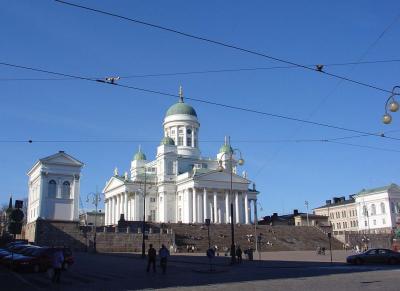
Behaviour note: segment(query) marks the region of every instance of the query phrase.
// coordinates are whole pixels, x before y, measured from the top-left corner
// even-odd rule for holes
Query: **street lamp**
[[[220,172],[224,171],[224,167],[222,165],[222,160],[223,156],[229,153],[230,169],[230,196],[231,204],[230,202],[231,222],[231,264],[235,264],[235,249],[234,230],[234,221],[233,200],[232,196],[233,190],[233,156],[235,152],[239,152],[239,156],[240,156],[239,160],[237,161],[238,165],[242,165],[244,164],[244,160],[242,157],[241,151],[238,149],[232,149],[229,142],[229,152],[224,152],[219,161],[219,165],[217,169]]]
[[[254,220],[255,234],[255,251],[258,252],[259,258],[260,261],[261,259],[261,247],[259,251],[258,247],[258,244],[261,242],[258,240],[257,231],[257,227],[258,223],[257,218],[258,217],[254,216]],[[260,202],[256,202],[254,206],[255,208],[255,213],[258,213],[257,209],[257,205],[260,205],[260,212],[264,210],[263,209],[262,206]]]
[[[309,213],[308,205],[309,207],[309,203],[306,199],[305,204],[307,213],[306,211],[307,225],[307,226],[311,226],[309,224],[309,216],[308,211]]]
[[[141,192],[143,193],[143,212],[142,231],[142,258],[144,258],[146,257],[145,250],[145,224],[146,222],[145,217],[146,201],[145,203],[146,198],[146,194],[147,178],[147,169],[146,167],[142,167],[143,170],[144,168],[144,188]],[[139,190],[141,190],[140,188]]]
[[[87,199],[86,202],[88,203],[91,201],[92,204],[95,205],[95,209],[94,228],[94,238],[93,242],[94,250],[95,254],[97,251],[96,247],[97,229],[97,221],[98,209],[98,205],[101,200],[100,194],[98,193],[97,188],[95,193],[90,193],[87,195]]]
[[[394,97],[400,93],[396,93],[396,89],[400,89],[400,86],[394,86],[392,90],[391,94],[387,100],[386,99],[385,108],[385,113],[382,120],[384,124],[390,124],[392,120],[392,118],[390,114],[388,113],[388,109],[392,112],[397,112],[399,109],[399,104],[395,99]]]

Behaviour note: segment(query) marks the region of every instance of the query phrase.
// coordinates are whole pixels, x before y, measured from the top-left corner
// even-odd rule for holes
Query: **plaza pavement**
[[[62,282],[58,285],[51,284],[45,273],[33,274],[24,274],[12,273],[5,269],[0,269],[1,275],[0,290],[108,290],[112,291],[123,290],[155,289],[178,290],[322,290],[399,290],[400,283],[399,274],[399,266],[349,266],[343,263],[346,253],[342,251],[337,251],[333,255],[337,262],[332,264],[326,261],[329,256],[316,255],[315,252],[294,252],[262,253],[263,261],[244,261],[241,265],[229,266],[230,257],[216,257],[213,267],[217,272],[209,274],[209,261],[204,254],[177,254],[170,257],[167,274],[161,274],[159,267],[156,273],[145,273],[146,260],[141,259],[140,255],[123,253],[103,254],[76,253],[76,264],[69,270],[62,273]]]

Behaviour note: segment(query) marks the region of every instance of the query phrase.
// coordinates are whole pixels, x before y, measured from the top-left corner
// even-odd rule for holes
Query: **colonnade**
[[[230,204],[232,199],[235,223],[242,223],[249,224],[251,221],[251,203],[253,203],[254,215],[255,219],[257,217],[256,208],[257,200],[249,197],[247,192],[232,191],[232,197],[229,190],[212,190],[205,188],[188,188],[179,193],[184,197],[182,206],[183,212],[182,222],[187,223],[204,223],[205,219],[209,219],[214,223],[231,223]]]
[[[117,224],[120,218],[120,214],[124,214],[124,218],[131,221],[135,220],[139,220],[141,219],[139,215],[138,207],[139,207],[138,203],[141,196],[137,193],[122,192],[113,196],[109,198],[105,199],[105,224],[108,225]]]

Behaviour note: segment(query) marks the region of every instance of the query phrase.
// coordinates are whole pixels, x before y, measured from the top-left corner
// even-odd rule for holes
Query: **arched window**
[[[363,209],[363,216],[367,216],[368,215],[368,211],[366,206],[364,204]]]
[[[376,206],[377,205],[373,204],[371,206],[371,215],[376,215]]]
[[[384,202],[382,202],[380,203],[381,213],[384,214],[386,213],[385,205]]]
[[[70,198],[70,183],[67,181],[66,180],[63,184],[62,191],[62,198]]]
[[[57,194],[57,185],[56,181],[52,180],[50,180],[48,186],[48,197],[55,198],[56,198]]]

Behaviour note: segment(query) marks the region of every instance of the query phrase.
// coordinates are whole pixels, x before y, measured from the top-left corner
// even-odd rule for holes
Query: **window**
[[[395,213],[395,207],[394,202],[392,202],[390,203],[391,207],[391,212],[394,213]]]
[[[187,132],[186,145],[188,146],[192,146],[192,131],[189,127],[189,129],[187,129],[186,134]]]
[[[365,223],[365,227],[367,227],[367,225],[368,225],[366,220],[364,221]]]
[[[368,215],[368,211],[366,206],[364,204],[363,209],[363,216],[367,216]]]
[[[385,205],[384,202],[382,202],[380,203],[381,213],[384,214],[386,213]]]
[[[180,196],[178,196],[178,201],[181,201],[182,197]]]
[[[385,225],[386,223],[385,218],[382,219],[382,224]]]
[[[178,221],[182,221],[182,210],[180,207],[178,210]]]
[[[54,180],[50,180],[48,186],[48,197],[52,198],[56,198],[57,194],[57,184]]]
[[[62,191],[62,198],[70,198],[70,183],[67,181],[66,180],[63,184]]]
[[[376,220],[374,218],[373,223],[373,225],[376,225]]]
[[[150,198],[150,202],[156,202],[156,198],[152,197]]]
[[[376,215],[376,206],[377,205],[373,204],[371,206],[371,215]]]
[[[155,221],[156,219],[156,211],[155,210],[151,210],[150,212],[151,216],[151,221]]]

